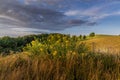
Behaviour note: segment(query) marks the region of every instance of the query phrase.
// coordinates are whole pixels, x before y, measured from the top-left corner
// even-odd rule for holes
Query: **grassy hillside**
[[[113,55],[97,54],[87,53],[89,54],[76,54],[62,57],[56,58],[52,58],[51,55],[45,55],[41,57],[42,56],[29,57],[26,53],[22,53],[20,54],[16,54],[10,55],[6,57],[1,57],[0,60],[0,80],[119,80],[120,78],[120,60],[120,56]]]
[[[112,52],[117,53],[118,53],[120,49],[120,36],[110,35],[96,35],[95,37],[91,38],[87,39],[89,40],[83,41],[90,45],[93,50],[93,47],[95,51],[107,52],[114,53]]]
[[[118,53],[120,45],[120,38],[119,36],[99,35],[98,35],[94,37],[89,37],[83,38],[77,36],[73,36],[58,34],[50,34],[46,36],[45,36],[34,38],[27,38],[20,40],[16,38],[18,43],[19,42],[24,42],[20,44],[24,45],[23,44],[23,43],[27,45],[22,47],[22,51],[20,53],[19,51],[15,53],[10,51],[10,54],[6,56],[1,54],[0,59],[0,80],[119,80],[120,78],[120,55],[116,55],[115,53]],[[1,50],[8,49],[12,50],[11,44],[16,43],[10,38],[3,38],[0,42],[5,44],[1,45]],[[17,43],[16,47],[22,45],[17,45],[19,44]],[[102,53],[101,54],[97,52],[98,51]],[[105,51],[108,54],[104,54]],[[5,46],[6,42],[8,44]],[[96,51],[94,53],[91,51]],[[25,39],[26,43],[24,43]],[[86,44],[84,43],[82,42],[86,42]],[[29,41],[30,43],[27,42]]]

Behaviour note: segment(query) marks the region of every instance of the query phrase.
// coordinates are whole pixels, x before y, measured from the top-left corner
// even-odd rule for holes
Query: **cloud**
[[[26,32],[41,32],[64,30],[67,28],[69,28],[77,26],[81,27],[82,26],[92,26],[97,24],[97,21],[105,18],[111,16],[120,15],[120,10],[114,10],[114,5],[119,5],[119,3],[114,2],[111,2],[107,4],[101,4],[97,5],[95,0],[91,0],[87,1],[81,0],[0,0],[0,24],[6,25],[7,24],[12,31],[17,29],[17,31],[21,31],[25,32],[23,29],[27,29]],[[9,28],[5,26],[4,26],[7,30]],[[86,4],[91,6],[86,7]],[[81,4],[83,5],[79,5],[78,5],[78,3]],[[112,9],[113,9],[113,11],[109,10]],[[100,2],[98,0],[96,1]],[[91,1],[90,5],[89,3]],[[40,31],[41,29],[43,31]],[[38,29],[36,30],[33,29]],[[83,2],[84,4],[82,4]],[[93,4],[94,2],[94,6]],[[92,3],[92,6],[91,4]],[[85,7],[84,5],[85,4]]]
[[[0,0],[0,34],[6,35],[4,34],[11,35],[20,35],[34,33],[43,33],[47,32],[48,33],[50,32],[67,30],[68,28],[77,27],[86,28],[81,26],[92,26],[96,25],[105,18],[112,16],[119,16],[120,14],[120,4],[119,0],[79,0]],[[85,27],[87,28],[89,27]]]
[[[92,17],[89,19],[97,20],[95,21],[103,19],[110,16],[120,16],[120,11],[116,11],[118,12],[106,13],[104,13],[97,16]]]
[[[103,4],[103,3],[98,5],[94,5],[86,9],[78,9],[74,10],[76,9],[72,10],[69,10],[64,13],[66,16],[70,17],[72,17],[70,16],[75,17],[88,20],[89,21],[96,22],[103,19],[108,17],[111,16],[119,16],[120,14],[120,8],[119,10],[120,6],[119,7],[120,3],[120,2],[119,2],[116,0],[114,1],[110,1],[109,3]]]
[[[20,27],[20,26],[24,28],[24,27],[26,28],[30,28],[41,29],[53,31],[56,30],[63,30],[67,28],[70,28],[76,26],[87,25],[89,21],[87,21],[83,19],[70,19],[66,18],[69,16],[64,15],[64,12],[60,12],[60,11],[53,9],[48,8],[50,7],[46,8],[46,7],[44,8],[40,6],[33,5],[23,4],[16,0],[1,0],[0,3],[0,23],[5,24],[12,25],[18,27],[16,26]],[[42,0],[24,0],[28,2],[34,1],[32,2],[39,2],[44,1]],[[53,3],[56,3],[60,1],[61,0],[52,0]],[[46,2],[51,2],[48,0],[44,0]]]
[[[100,7],[95,7],[97,6],[93,7],[83,10],[70,10],[64,13],[65,15],[70,16],[93,16],[98,14],[96,13],[100,13],[98,12],[102,9],[101,5]]]
[[[77,20],[69,20],[68,23],[70,25],[80,25],[88,23],[86,22],[88,21],[79,20],[75,19]]]
[[[47,30],[41,29],[27,28],[11,28],[11,30],[18,32],[26,32],[39,33],[51,33]]]
[[[49,4],[53,4],[57,3],[61,1],[64,1],[62,0],[24,0],[25,5],[26,4],[28,4],[37,3],[35,2],[39,3],[44,2]]]

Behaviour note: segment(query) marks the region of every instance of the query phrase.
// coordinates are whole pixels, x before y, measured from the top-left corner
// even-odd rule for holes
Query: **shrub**
[[[82,35],[81,36],[80,34],[79,39],[82,39]]]
[[[30,43],[26,45],[27,46],[23,48],[23,50],[31,53],[31,55],[41,55],[47,53],[45,52],[46,46],[42,44],[37,40],[35,40]]]
[[[89,34],[90,37],[94,37],[95,35],[95,33],[93,32]]]
[[[85,34],[83,37],[83,40],[87,39],[86,38]]]
[[[49,35],[49,37],[45,39],[43,40],[45,41],[41,41],[41,39],[38,39],[40,38],[34,40],[30,43],[26,45],[23,49],[25,51],[26,51],[32,55],[40,55],[49,54],[56,57],[56,56],[58,57],[63,56],[67,56],[65,55],[69,52],[80,53],[78,54],[83,53],[84,53],[88,51],[88,49],[86,45],[84,44],[86,43],[80,43],[80,40],[79,39],[77,40],[78,37],[71,37],[62,35],[58,35],[58,34],[56,35]]]

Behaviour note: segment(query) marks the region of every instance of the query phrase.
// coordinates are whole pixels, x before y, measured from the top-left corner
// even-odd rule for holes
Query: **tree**
[[[82,35],[80,35],[79,38],[82,39]]]
[[[77,38],[74,34],[72,37],[73,41],[77,41]]]
[[[90,37],[94,37],[95,35],[95,33],[93,32],[89,34]]]
[[[83,38],[84,41],[86,39],[86,35],[84,35]]]

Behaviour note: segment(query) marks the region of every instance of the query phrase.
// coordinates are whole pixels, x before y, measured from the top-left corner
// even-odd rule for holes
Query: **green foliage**
[[[30,44],[25,45],[27,46],[22,49],[25,51],[27,51],[32,54],[29,55],[39,55],[46,54],[45,50],[46,48],[46,46],[42,44],[37,40],[32,41]]]
[[[86,35],[84,35],[83,38],[84,41],[86,39]]]
[[[82,36],[80,37],[73,35],[73,36],[61,34],[55,33],[51,33],[53,34],[48,34],[32,35],[20,37],[15,38],[9,37],[8,36],[0,38],[0,53],[7,53],[7,54],[11,52],[12,51],[16,53],[17,52],[22,52],[23,50],[26,51],[30,52],[36,55],[41,54],[40,49],[41,48],[46,52],[43,52],[47,54],[60,53],[57,55],[61,56],[66,55],[66,53],[70,51],[71,52],[78,52],[74,50],[76,49],[76,47],[80,41],[86,39],[86,36],[84,35],[82,40]]]
[[[97,53],[89,52],[89,46],[88,46],[84,43],[82,43],[86,41],[81,41],[84,39],[86,39],[86,36],[83,36],[83,39],[81,40],[80,37],[67,35],[59,34],[52,34],[46,35],[48,34],[44,34],[40,35],[36,35],[15,38],[5,37],[0,39],[0,50],[6,50],[4,51],[14,50],[16,46],[17,48],[21,46],[22,46],[23,50],[23,53],[21,54],[9,55],[11,56],[5,57],[0,59],[1,63],[0,64],[0,73],[1,71],[0,78],[2,80],[20,80],[24,79],[29,80],[50,80],[48,79],[55,80],[94,80],[119,80],[120,78],[120,55],[112,54],[111,56],[109,53],[105,54],[98,52],[100,53]],[[27,55],[24,54],[27,53],[33,57],[30,57]],[[16,73],[17,70],[17,75]],[[24,46],[25,44],[25,48]]]
[[[79,38],[82,39],[82,35],[80,35]]]
[[[94,37],[95,35],[95,33],[93,32],[89,34],[90,37]]]
[[[80,40],[78,38],[80,37],[74,36],[70,37],[69,35],[53,34],[51,34],[45,39],[44,40],[44,41],[38,38],[34,40],[30,43],[26,45],[23,49],[25,51],[29,52],[33,55],[49,54],[55,57],[57,57],[66,56],[68,52],[69,53],[73,53],[77,54],[84,53],[88,52],[88,48],[85,43],[80,43]]]
[[[48,35],[49,34],[42,34],[40,35],[31,35],[20,37],[14,38],[6,36],[1,38],[0,39],[0,53],[5,53],[9,54],[11,52],[9,51],[18,52],[22,52],[23,47],[27,44],[34,40],[34,38],[40,38],[43,43],[45,38],[46,39]]]

